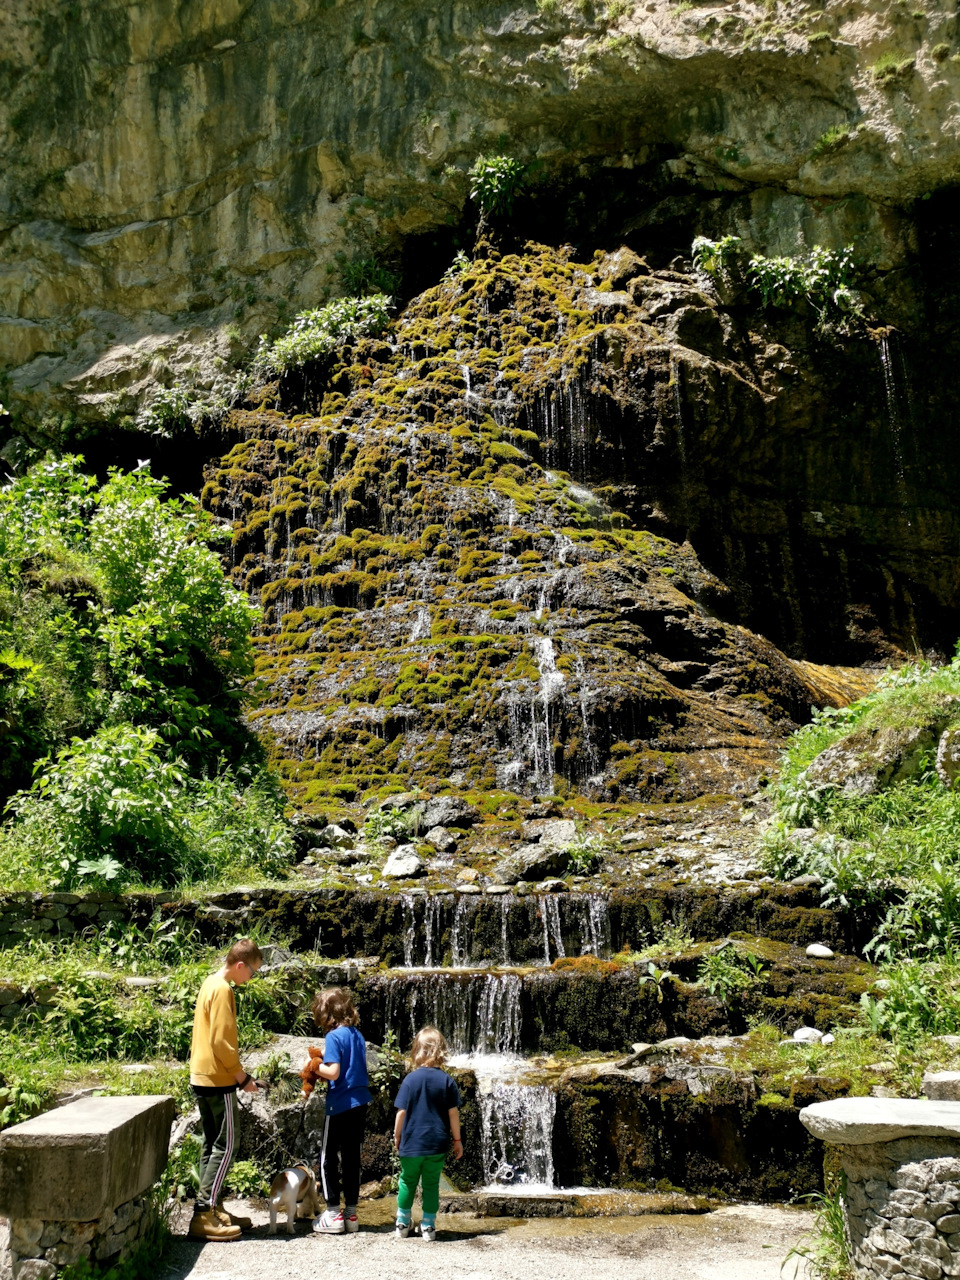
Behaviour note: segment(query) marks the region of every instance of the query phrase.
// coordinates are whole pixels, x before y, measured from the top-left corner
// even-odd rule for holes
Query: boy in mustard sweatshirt
[[[230,984],[243,985],[259,970],[262,962],[261,950],[248,937],[233,944],[222,967],[203,982],[198,995],[194,1019],[190,1064],[190,1078],[203,1126],[203,1143],[199,1170],[200,1180],[189,1236],[205,1240],[234,1240],[251,1224],[250,1219],[234,1217],[220,1203],[227,1174],[235,1156],[239,1140],[237,1088],[254,1093],[259,1086],[240,1065],[234,991]]]

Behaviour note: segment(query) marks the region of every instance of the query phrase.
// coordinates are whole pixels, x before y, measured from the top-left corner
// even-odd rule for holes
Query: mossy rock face
[[[802,673],[771,644],[718,617],[734,607],[730,590],[706,569],[653,503],[657,487],[682,472],[686,430],[711,441],[732,415],[751,433],[765,430],[767,402],[744,364],[735,377],[728,366],[748,353],[727,350],[723,365],[670,339],[654,316],[685,304],[714,316],[716,302],[674,272],[658,293],[644,267],[643,288],[632,294],[597,291],[594,266],[578,265],[563,251],[529,244],[523,253],[479,258],[455,280],[424,292],[399,318],[391,343],[359,341],[328,366],[282,383],[276,408],[232,412],[230,428],[243,438],[210,474],[203,500],[234,528],[230,572],[264,606],[256,669],[267,695],[253,716],[297,807],[336,807],[372,793],[421,785],[542,793],[565,788],[613,801],[685,799],[737,789],[771,769],[778,745],[814,697]],[[693,418],[677,419],[678,360]]]
[[[560,1085],[554,1139],[557,1181],[562,1185],[613,1186],[653,1189],[666,1183],[693,1193],[778,1202],[822,1187],[822,1148],[799,1123],[798,1108],[788,1103],[777,1107],[759,1105],[752,1077],[727,1072],[701,1077],[679,1066],[632,1072],[609,1072],[594,1078],[573,1079]]]

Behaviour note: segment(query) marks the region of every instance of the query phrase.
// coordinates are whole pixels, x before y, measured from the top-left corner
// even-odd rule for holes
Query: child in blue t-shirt
[[[463,1156],[459,1114],[460,1098],[456,1083],[442,1068],[447,1056],[446,1040],[437,1028],[429,1026],[422,1029],[414,1038],[410,1058],[411,1070],[401,1085],[394,1104],[398,1108],[394,1137],[401,1165],[397,1202],[396,1237],[407,1238],[411,1228],[411,1212],[418,1183],[422,1181],[423,1216],[421,1226],[422,1239],[429,1241],[436,1240],[436,1217],[439,1206],[439,1184],[445,1161],[447,1148],[452,1136],[454,1158],[458,1160]]]
[[[312,1003],[314,1019],[325,1036],[323,1064],[317,1068],[318,1076],[329,1081],[321,1150],[319,1158],[321,1185],[327,1208],[314,1222],[313,1230],[327,1235],[358,1231],[357,1207],[360,1183],[360,1158],[368,1106],[371,1100],[366,1063],[366,1045],[357,1025],[359,1020],[350,992],[340,988],[329,988],[317,993]],[[339,1208],[341,1179],[344,1193],[344,1209]]]

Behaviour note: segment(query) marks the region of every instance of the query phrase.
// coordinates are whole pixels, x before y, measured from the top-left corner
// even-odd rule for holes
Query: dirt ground
[[[731,1206],[709,1214],[581,1219],[473,1219],[459,1215],[439,1216],[436,1244],[427,1244],[416,1236],[404,1241],[393,1238],[393,1200],[360,1205],[361,1232],[347,1237],[313,1236],[308,1223],[299,1223],[295,1237],[268,1237],[262,1224],[234,1243],[202,1245],[177,1237],[157,1280],[310,1280],[322,1274],[325,1280],[410,1280],[423,1272],[423,1249],[456,1280],[639,1280],[803,1280],[809,1273],[795,1258],[783,1263],[789,1251],[812,1226],[811,1212],[767,1206]],[[232,1203],[260,1224],[267,1223],[267,1214]]]

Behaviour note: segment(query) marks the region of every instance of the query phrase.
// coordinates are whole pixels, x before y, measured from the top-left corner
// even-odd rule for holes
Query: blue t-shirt
[[[338,1026],[326,1035],[324,1045],[324,1065],[340,1063],[340,1075],[336,1080],[329,1082],[326,1104],[326,1115],[335,1115],[370,1102],[372,1096],[369,1088],[364,1037],[356,1026]]]
[[[460,1107],[460,1097],[456,1083],[447,1073],[435,1067],[420,1067],[409,1073],[402,1082],[395,1101],[396,1108],[406,1112],[402,1129],[399,1150],[399,1156],[421,1156],[445,1153],[450,1139],[448,1110]]]

